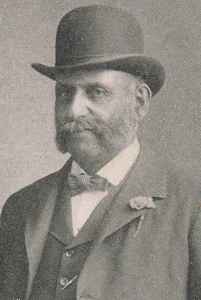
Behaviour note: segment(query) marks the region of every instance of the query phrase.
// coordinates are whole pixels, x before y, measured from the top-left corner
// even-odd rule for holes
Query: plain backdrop
[[[30,66],[32,62],[38,62],[50,65],[54,65],[55,36],[58,23],[64,14],[75,7],[90,4],[110,4],[129,10],[138,18],[143,29],[146,48],[146,54],[156,57],[163,63],[166,71],[166,82],[162,90],[152,100],[149,113],[140,130],[140,139],[144,148],[149,142],[165,161],[170,161],[189,174],[193,180],[199,179],[201,167],[200,160],[201,156],[200,111],[201,80],[200,76],[201,62],[200,56],[201,42],[200,38],[201,28],[200,18],[201,6],[200,0],[108,0],[72,0],[59,1],[47,0],[0,0],[0,41],[1,49],[0,62],[1,108],[0,112],[1,120],[1,191],[0,206],[2,206],[8,196],[14,192],[44,176],[59,169],[65,163],[67,156],[59,153],[56,148],[54,140],[54,82],[34,71]]]

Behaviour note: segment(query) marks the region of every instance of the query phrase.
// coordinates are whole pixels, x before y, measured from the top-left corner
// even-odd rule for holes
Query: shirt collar
[[[126,175],[129,170],[135,162],[139,154],[140,150],[140,145],[138,139],[136,138],[132,144],[131,144],[117,155],[110,161],[97,172],[97,175],[99,175],[108,179],[108,180],[112,185],[117,186],[123,179]],[[77,174],[85,173],[83,169],[74,161],[73,162],[72,167],[71,169],[72,173]]]

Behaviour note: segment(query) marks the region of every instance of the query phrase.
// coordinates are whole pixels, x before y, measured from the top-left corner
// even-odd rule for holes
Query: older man
[[[170,173],[158,160],[158,156],[149,149],[141,149],[137,136],[139,123],[147,113],[151,96],[156,94],[164,83],[164,69],[158,61],[143,54],[143,42],[141,30],[133,16],[119,9],[106,6],[87,6],[73,10],[64,16],[58,27],[56,43],[56,67],[49,67],[39,64],[33,64],[34,69],[56,81],[56,101],[55,106],[57,142],[59,149],[64,153],[69,152],[72,156],[61,170],[42,179],[11,196],[5,204],[2,215],[1,228],[1,299],[45,299],[62,299],[130,300],[139,299],[168,300],[201,299],[201,216],[199,211],[201,203],[196,185],[189,181],[184,174],[179,174],[172,169]]]

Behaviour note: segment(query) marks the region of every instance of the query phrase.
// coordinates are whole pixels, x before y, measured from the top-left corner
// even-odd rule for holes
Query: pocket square
[[[156,208],[156,206],[154,202],[152,197],[148,197],[138,196],[139,197],[135,197],[129,200],[131,208],[138,210],[145,208]]]

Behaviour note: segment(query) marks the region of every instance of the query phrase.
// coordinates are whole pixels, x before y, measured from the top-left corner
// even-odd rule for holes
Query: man
[[[56,43],[56,67],[49,67],[39,64],[33,64],[34,69],[56,81],[56,101],[55,105],[56,127],[56,136],[58,147],[63,153],[69,152],[72,156],[61,170],[40,180],[11,196],[5,204],[2,215],[1,228],[1,299],[72,299],[127,300],[140,299],[167,300],[201,299],[201,215],[199,211],[201,206],[198,187],[186,178],[185,174],[179,174],[172,169],[170,171],[158,161],[158,157],[149,149],[140,149],[137,133],[140,121],[144,118],[148,110],[150,98],[160,90],[164,81],[164,69],[158,61],[143,54],[143,39],[140,27],[132,15],[119,9],[106,6],[96,6],[92,5],[75,9],[64,16],[58,27]]]

